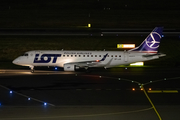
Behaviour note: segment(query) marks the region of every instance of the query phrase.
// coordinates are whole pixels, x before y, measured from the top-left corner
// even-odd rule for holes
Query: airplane
[[[157,59],[160,57],[165,56],[165,54],[158,53],[159,44],[162,37],[162,35],[163,27],[155,27],[153,30],[139,46],[135,48],[131,49],[127,51],[80,51],[72,50],[74,51],[55,50],[57,51],[51,50],[35,50],[26,52],[21,56],[20,56],[14,60],[13,61],[12,63],[18,65],[25,66],[29,66],[31,70],[32,74],[34,71],[34,66],[47,66],[47,67],[51,66],[56,67],[60,67],[64,68],[64,71],[74,71],[84,67],[87,71],[87,69],[93,67],[100,67],[109,68],[121,65],[125,65],[136,62],[142,61],[146,61],[150,60]]]

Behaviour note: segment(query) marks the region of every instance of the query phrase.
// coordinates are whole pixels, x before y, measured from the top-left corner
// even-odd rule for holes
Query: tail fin
[[[129,50],[130,51],[134,51],[148,53],[156,53],[158,52],[158,48],[160,43],[160,40],[162,36],[163,27],[156,27],[147,37],[139,46],[133,49]]]

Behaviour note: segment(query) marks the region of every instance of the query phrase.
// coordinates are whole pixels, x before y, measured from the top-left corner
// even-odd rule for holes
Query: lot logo
[[[156,41],[156,40],[160,40],[161,36],[156,32],[152,32],[148,38],[147,37],[146,42],[147,46],[153,49],[160,47],[159,46],[160,41]]]
[[[52,60],[50,59],[53,59],[52,63],[56,63],[58,57],[61,57],[61,54],[42,54],[40,58],[39,54],[36,54],[34,59],[34,63],[48,63]]]

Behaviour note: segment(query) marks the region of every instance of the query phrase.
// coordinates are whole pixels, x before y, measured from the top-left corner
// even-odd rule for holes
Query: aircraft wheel
[[[33,70],[32,68],[31,73],[34,73],[34,69]]]

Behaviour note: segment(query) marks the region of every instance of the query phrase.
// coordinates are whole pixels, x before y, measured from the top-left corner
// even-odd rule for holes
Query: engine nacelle
[[[76,71],[74,70],[79,69],[79,67],[74,64],[64,64],[64,71]]]

